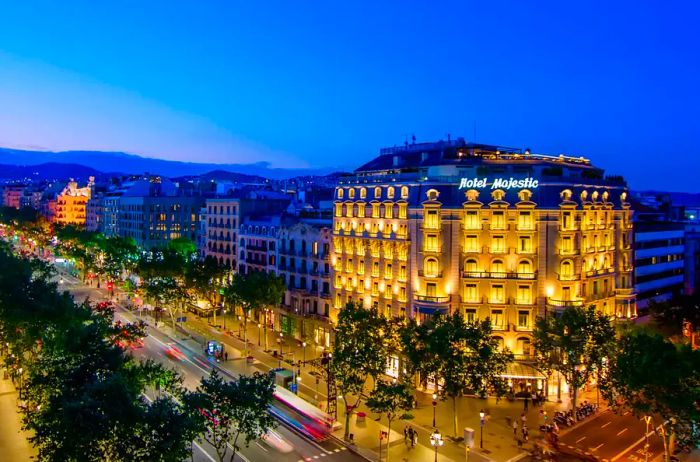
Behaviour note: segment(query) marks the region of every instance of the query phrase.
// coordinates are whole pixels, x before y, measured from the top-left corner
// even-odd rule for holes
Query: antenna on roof
[[[416,142],[416,137],[414,133],[412,136],[412,144],[414,144],[415,146]]]

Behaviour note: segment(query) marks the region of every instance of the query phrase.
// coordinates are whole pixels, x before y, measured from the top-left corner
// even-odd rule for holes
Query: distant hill
[[[77,164],[71,164],[50,162],[36,165],[14,165],[0,164],[0,180],[21,181],[29,179],[34,181],[53,180],[64,180],[69,178],[73,178],[80,182],[85,182],[91,176],[100,179],[112,176],[86,166]]]
[[[321,176],[330,173],[333,169],[288,169],[270,168],[268,164],[263,162],[250,164],[223,164],[184,162],[149,158],[121,152],[93,151],[67,151],[59,152],[22,150],[6,148],[0,148],[0,164],[24,166],[39,165],[49,163],[76,164],[88,167],[103,172],[117,171],[133,174],[151,173],[167,177],[179,177],[191,175],[199,175],[214,171],[225,171],[273,179],[283,179],[295,177],[317,175]]]

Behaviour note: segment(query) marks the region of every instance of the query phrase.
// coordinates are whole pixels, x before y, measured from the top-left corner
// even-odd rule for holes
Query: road
[[[207,376],[214,366],[232,378],[246,372],[247,366],[244,360],[229,361],[224,363],[217,363],[194,348],[188,348],[186,343],[179,343],[159,330],[149,326],[147,336],[144,340],[144,347],[133,350],[134,357],[142,359],[150,358],[178,371],[183,377],[185,386],[190,389],[195,389],[203,376]],[[244,448],[237,459],[246,462],[297,462],[317,460],[342,461],[364,461],[365,459],[350,451],[336,440],[331,438],[323,442],[317,443],[299,435],[283,425],[278,425],[271,440],[281,439],[277,443],[278,447],[263,440],[253,442],[248,448]],[[60,286],[71,293],[78,303],[88,298],[95,301],[105,300],[104,291],[91,287],[85,286],[77,279],[64,274]],[[216,460],[214,450],[205,443],[195,443],[195,460],[199,462],[211,462]],[[115,318],[124,322],[130,322],[138,318],[135,314],[118,305]],[[172,354],[174,344],[182,354]]]
[[[560,437],[560,443],[566,448],[577,448],[598,458],[602,461],[615,462],[638,462],[651,461],[663,454],[663,440],[654,433],[650,424],[648,460],[644,451],[646,426],[645,421],[628,412],[620,415],[607,411],[582,423],[574,429]]]

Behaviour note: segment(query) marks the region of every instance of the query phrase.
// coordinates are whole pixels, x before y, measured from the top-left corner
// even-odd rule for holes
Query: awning
[[[526,364],[515,362],[513,362],[508,365],[505,373],[501,375],[502,378],[519,379],[528,379],[533,380],[540,379],[544,379],[547,377],[545,375],[531,366]]]
[[[445,307],[438,307],[422,306],[418,306],[418,312],[424,314],[429,315],[433,315],[439,312],[445,314],[447,313],[447,308]]]

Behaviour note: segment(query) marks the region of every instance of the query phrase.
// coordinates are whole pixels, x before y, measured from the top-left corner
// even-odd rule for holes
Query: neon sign
[[[510,189],[514,188],[527,189],[533,189],[539,187],[539,180],[529,177],[524,179],[506,178],[496,178],[491,181],[486,177],[482,178],[460,178],[459,189],[474,188],[483,188],[490,187],[490,189]]]

